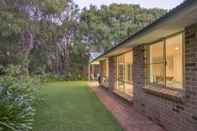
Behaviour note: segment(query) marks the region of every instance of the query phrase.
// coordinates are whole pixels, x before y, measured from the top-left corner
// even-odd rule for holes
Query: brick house
[[[103,81],[101,85],[107,88],[109,92],[112,92],[134,103],[134,108],[142,113],[169,131],[197,131],[197,0],[186,0],[180,5],[167,13],[167,14],[123,41],[115,47],[106,52],[92,61],[100,62],[100,74]]]

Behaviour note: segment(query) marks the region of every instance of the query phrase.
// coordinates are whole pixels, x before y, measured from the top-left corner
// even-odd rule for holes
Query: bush
[[[88,76],[86,76],[82,75],[80,71],[74,71],[73,69],[73,71],[65,74],[64,76],[65,80],[70,81],[83,80],[88,80]]]
[[[65,80],[64,76],[60,75],[59,75],[48,73],[49,74],[40,75],[40,78],[42,82],[51,82],[60,81],[64,81]]]
[[[7,75],[1,76],[0,81],[0,127],[0,131],[28,131],[32,129],[33,118],[35,113],[35,109],[33,107],[34,102],[36,98],[35,95],[36,92],[40,86],[40,81],[36,79],[22,74],[20,66],[11,66],[5,71]]]
[[[42,82],[47,82],[62,81],[69,81],[84,80],[88,80],[88,76],[84,76],[77,74],[79,73],[74,73],[70,74],[72,73],[63,75],[52,74],[48,73],[50,74],[40,75],[40,80],[41,78]]]

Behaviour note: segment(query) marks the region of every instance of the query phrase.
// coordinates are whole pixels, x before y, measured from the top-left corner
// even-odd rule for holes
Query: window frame
[[[101,61],[102,69],[102,79],[104,79],[104,81],[108,80],[109,78],[109,64],[108,59],[103,60]]]
[[[130,84],[133,84],[133,75],[132,77],[133,71],[133,61],[129,64],[125,64],[125,54],[132,52],[131,56],[133,60],[133,52],[134,51],[130,50],[128,51],[127,51],[116,56],[116,66],[117,64],[116,69],[116,80],[119,81]],[[119,66],[118,68],[119,64],[119,60],[118,59],[119,57],[123,57],[123,80],[119,79]],[[126,73],[126,66],[129,65],[130,65],[130,69],[131,75],[130,73],[131,80],[127,79],[129,80],[126,80],[126,75],[129,73]]]
[[[158,40],[149,44],[145,45],[145,87],[148,88],[155,87],[159,87],[174,90],[185,90],[185,59],[185,40],[184,35],[185,37],[185,33],[186,32],[182,31],[171,35]],[[181,87],[179,88],[171,87],[167,86],[166,75],[167,74],[166,69],[167,63],[166,46],[167,42],[166,44],[167,39],[169,39],[177,36],[180,35],[181,35],[182,38],[181,49],[182,68],[181,76],[182,74]],[[154,65],[154,63],[151,63],[150,60],[150,51],[147,50],[151,50],[150,49],[151,44],[152,45],[160,43],[159,42],[163,43],[163,59],[161,63],[155,63],[158,64],[162,64],[164,69],[163,70],[162,72],[164,72],[164,84],[159,84],[151,83],[150,80],[150,71],[151,65]],[[149,55],[148,53],[149,51]]]
[[[126,73],[128,72],[126,71],[130,70],[130,72],[133,72],[133,50],[129,50],[129,51],[124,52],[118,55],[116,55],[116,85],[114,89],[115,91],[119,91],[124,94],[128,95],[130,95],[125,92],[125,88],[126,84],[132,85],[131,86],[132,89],[133,81],[133,73]],[[126,61],[127,56],[126,58],[127,54],[128,55],[127,53],[131,53],[130,56],[131,54],[131,59],[132,59],[131,63],[128,64]],[[123,70],[122,74],[123,79],[119,79],[120,77],[119,78],[120,73],[119,68],[120,64],[122,67],[121,67]],[[120,61],[120,57],[122,62],[123,63],[118,62]],[[125,69],[129,67],[130,69],[129,69]],[[132,79],[127,79],[130,77]],[[125,76],[128,75],[129,75],[130,74],[130,76]],[[126,67],[127,65],[128,67]]]

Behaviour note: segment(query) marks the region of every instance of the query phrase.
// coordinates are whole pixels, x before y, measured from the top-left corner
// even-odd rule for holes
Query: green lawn
[[[46,84],[44,88],[42,88],[40,94],[43,99],[44,97],[44,102],[40,102],[40,104],[37,104],[37,114],[35,120],[33,131],[123,131],[114,119],[110,112],[108,112],[102,103],[98,99],[94,93],[88,88],[86,82],[57,82],[53,83]]]

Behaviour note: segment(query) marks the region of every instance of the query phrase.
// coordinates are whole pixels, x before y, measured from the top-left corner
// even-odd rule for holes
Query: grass
[[[33,131],[123,131],[114,119],[110,112],[108,112],[102,103],[98,99],[94,93],[90,90],[85,82],[58,82],[46,84],[44,88],[41,89],[40,96],[44,98],[44,102],[40,102],[36,107],[37,109],[37,113],[35,117],[34,128],[33,126]]]

